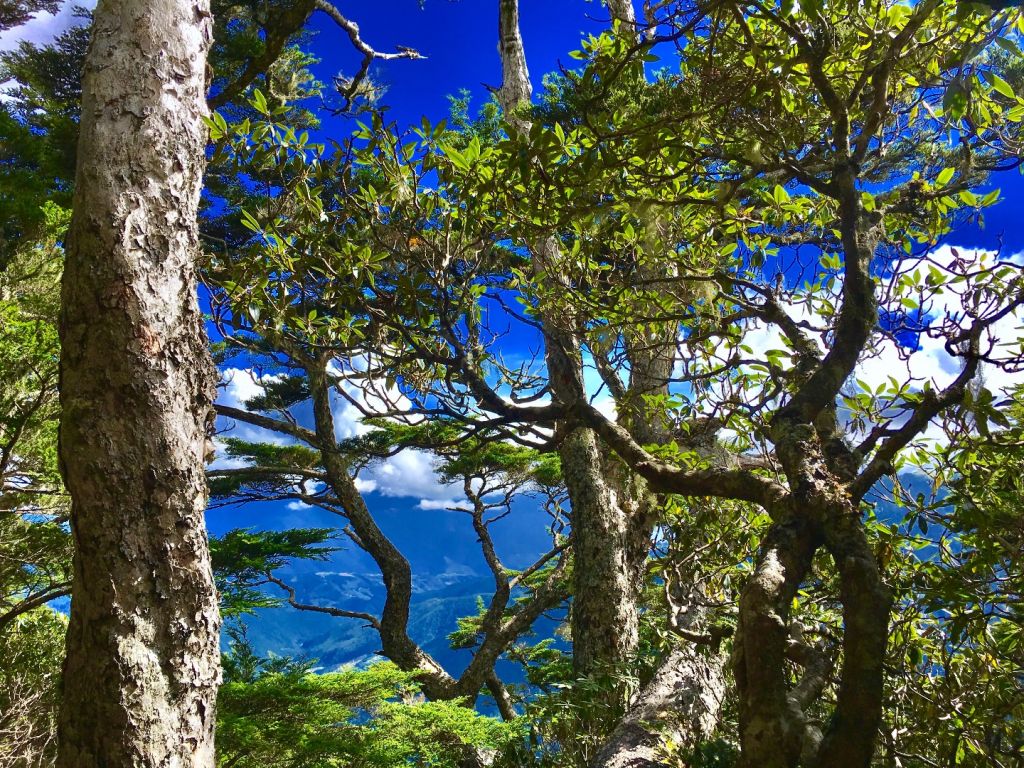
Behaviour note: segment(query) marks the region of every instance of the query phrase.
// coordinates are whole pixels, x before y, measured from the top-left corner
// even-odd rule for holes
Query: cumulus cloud
[[[933,338],[923,332],[918,338],[917,350],[901,346],[890,340],[880,347],[876,355],[863,361],[858,370],[858,375],[867,385],[875,387],[886,382],[891,375],[899,381],[909,378],[919,387],[929,380],[935,388],[941,388],[952,382],[962,369],[961,361],[947,352],[944,338]],[[945,245],[931,251],[927,257],[941,269],[947,271],[958,259],[974,261],[977,266],[991,266],[995,260],[995,254]],[[954,289],[946,288],[932,298],[925,309],[933,320],[963,312],[959,294]],[[1020,314],[1009,314],[990,328],[991,339],[998,344],[1016,343],[1022,338]],[[1003,390],[1021,382],[1020,375],[994,366],[985,366],[982,373],[986,386],[994,391]],[[923,279],[928,275],[928,266],[922,262],[906,272],[910,275]],[[1024,263],[1024,254],[1018,254],[1007,260],[1019,264]]]
[[[260,375],[253,370],[234,368],[228,368],[221,372],[222,380],[217,400],[219,404],[241,409],[245,409],[245,402],[256,396],[263,394],[265,390],[261,382],[267,382],[281,378],[274,375]],[[264,442],[279,445],[287,444],[292,441],[279,433],[264,429],[240,421],[219,417],[218,426],[228,436],[251,442]]]
[[[235,469],[247,466],[247,462],[241,459],[227,455],[225,442],[218,438],[214,438],[213,441],[215,448],[215,460],[208,465],[209,470]]]
[[[920,390],[929,382],[934,389],[941,389],[953,382],[962,371],[963,361],[946,350],[944,337],[922,333],[914,339],[905,340],[902,344],[892,338],[879,345],[874,354],[861,361],[856,373],[858,381],[872,390],[888,382],[891,376],[899,383],[910,381],[913,390]],[[995,253],[945,245],[932,250],[927,259],[943,271],[949,270],[957,260],[970,262],[973,269],[992,266],[997,258]],[[1021,312],[1006,315],[992,325],[988,332],[988,340],[994,343],[997,356],[1004,345],[1017,346],[1024,337]],[[960,289],[945,287],[928,301],[925,310],[930,321],[936,323],[948,316],[963,316]],[[1021,373],[986,364],[982,366],[979,377],[984,386],[998,395],[1007,393],[1011,388],[1022,383]],[[946,437],[939,425],[933,422],[919,438],[921,442],[944,442]],[[923,281],[928,273],[927,262],[921,262],[904,272]],[[1024,264],[1024,254],[1017,254],[1003,261]]]
[[[336,435],[339,441],[365,434],[372,429],[363,422],[364,413],[386,413],[394,410],[406,412],[412,409],[412,403],[394,386],[380,388],[380,382],[367,382],[364,378],[367,365],[365,359],[355,358],[347,361],[348,365],[345,369],[333,360],[328,367],[329,373],[341,379],[336,386],[344,392],[332,391],[332,410],[334,415]]]
[[[435,469],[432,455],[424,451],[409,449],[385,460],[374,463],[362,470],[355,480],[357,489],[364,494],[377,493],[385,497],[417,499],[422,509],[440,509],[453,505],[460,494],[456,487],[442,483]],[[396,390],[378,394],[372,388],[361,386],[357,379],[350,378],[340,382],[349,398],[337,393],[332,394],[332,409],[334,413],[337,439],[341,440],[364,434],[371,429],[363,421],[363,412],[352,400],[371,412],[388,408],[388,403],[409,406]],[[264,392],[264,383],[281,378],[276,375],[261,375],[250,369],[230,368],[222,371],[222,383],[218,403],[242,409],[246,401]],[[283,435],[238,421],[220,418],[220,427],[225,428],[231,424],[229,435],[248,441],[287,444],[295,441]],[[300,425],[312,429],[312,413],[307,403],[292,409],[292,414]],[[219,443],[218,457],[214,464],[214,468],[235,468],[246,464],[223,454],[223,441],[214,441]],[[295,500],[289,504],[289,509],[304,510],[309,506]],[[341,376],[342,370],[335,364],[331,373]]]
[[[877,339],[874,349],[859,362],[851,379],[846,383],[845,392],[854,392],[866,387],[873,393],[893,379],[900,385],[908,384],[912,391],[920,391],[928,384],[938,390],[948,385],[962,372],[962,360],[945,349],[945,338],[919,334],[901,334],[899,339],[891,338]],[[943,271],[962,271],[964,262],[971,263],[973,269],[994,264],[997,254],[952,246],[941,246],[930,251],[927,261],[901,265],[900,272],[923,283],[929,272],[928,261]],[[745,330],[743,342],[753,350],[755,357],[761,358],[770,350],[787,351],[782,334],[777,325],[751,322]],[[962,317],[961,285],[945,288],[925,304],[926,322],[939,322],[949,314]],[[990,328],[991,340],[998,345],[1018,345],[1024,336],[1021,312],[1003,317]],[[986,364],[980,373],[984,385],[997,394],[1024,382],[1021,374]],[[799,325],[821,327],[821,320],[813,315],[806,303],[797,302],[782,307]],[[944,435],[938,425],[933,424],[920,439],[927,441],[944,440]],[[820,334],[808,332],[808,336],[822,352],[826,351]],[[1024,253],[1007,260],[1019,265],[1024,263]],[[726,388],[711,389],[720,399],[726,396]],[[677,366],[676,376],[683,371]]]
[[[357,491],[364,494],[374,492],[377,488],[377,482],[372,479],[368,479],[361,477],[355,477],[355,484]]]
[[[382,462],[372,465],[360,475],[360,480],[373,486],[374,491],[386,497],[401,498],[416,498],[420,500],[420,507],[424,509],[442,509],[455,503],[454,499],[460,495],[459,490],[455,485],[442,483],[434,467],[434,459],[428,452],[409,448]]]

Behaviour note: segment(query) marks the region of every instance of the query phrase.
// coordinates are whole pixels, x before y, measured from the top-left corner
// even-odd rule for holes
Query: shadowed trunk
[[[639,642],[639,611],[652,530],[658,516],[659,498],[648,490],[646,484],[609,452],[593,429],[578,425],[565,437],[558,451],[572,510],[574,579],[571,617],[574,671],[580,677],[629,660],[637,650]],[[647,727],[650,717],[674,708],[680,731],[697,738],[710,734],[718,717],[724,678],[725,656],[701,657],[691,649],[681,649],[667,658],[657,677],[633,707],[601,755],[606,765],[619,765],[633,753],[623,745],[632,744],[643,754],[653,754],[665,738],[656,722]],[[628,428],[640,442],[661,442],[668,437],[647,408],[643,396],[666,392],[674,358],[676,332],[673,326],[635,340],[630,346],[631,381],[623,396],[616,398]],[[582,352],[575,333],[575,320],[570,307],[541,307],[546,359],[553,400],[570,405],[585,400]],[[503,85],[496,94],[510,124],[519,133],[527,133],[530,123],[521,111],[532,95],[518,19],[518,0],[499,0],[499,45],[503,66]],[[561,254],[557,239],[550,237],[534,243],[534,264],[551,279],[558,279]],[[611,16],[629,26],[636,22],[629,2],[609,2]],[[684,702],[703,702],[694,709]],[[707,697],[700,689],[708,685]]]

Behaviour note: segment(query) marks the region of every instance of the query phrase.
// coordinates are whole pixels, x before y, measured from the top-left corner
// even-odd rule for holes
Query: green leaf
[[[944,115],[954,121],[959,121],[964,115],[967,109],[969,92],[961,80],[957,79],[950,83],[947,87],[944,95],[943,104],[943,111]]]
[[[1016,96],[1012,87],[1002,78],[998,75],[992,72],[987,72],[986,78],[997,92],[1010,99],[1015,100]]]
[[[253,93],[253,97],[250,104],[259,112],[265,115],[269,115],[270,113],[265,95],[259,89],[255,89]]]

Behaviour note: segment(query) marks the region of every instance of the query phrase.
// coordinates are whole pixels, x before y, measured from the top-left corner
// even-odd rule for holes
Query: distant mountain
[[[457,628],[457,618],[477,613],[477,597],[488,599],[493,592],[493,580],[483,561],[476,538],[466,515],[440,510],[422,510],[409,501],[370,496],[380,525],[412,563],[414,591],[409,630],[411,636],[453,675],[462,671],[471,658],[470,652],[451,650],[446,636]],[[258,652],[317,659],[319,667],[330,670],[349,663],[362,664],[372,661],[381,644],[375,631],[357,620],[299,611],[287,606],[262,611],[246,620],[249,636]],[[364,553],[349,545],[322,562],[296,562],[278,574],[294,587],[299,601],[379,614],[386,594],[374,562]],[[548,546],[547,517],[527,503],[517,505],[514,514],[494,526],[493,535],[508,567],[524,567]],[[258,529],[300,526],[336,526],[339,521],[333,515],[314,509],[296,510],[270,504],[247,507],[244,521],[236,512],[212,511],[209,520],[214,534],[244,524]],[[891,482],[880,483],[876,513],[883,522],[900,522],[906,512],[891,502]],[[901,482],[914,493],[931,491],[926,477],[905,472]],[[540,634],[549,634],[554,627],[543,627]]]
[[[457,675],[469,663],[471,653],[451,650],[446,636],[457,628],[457,618],[477,613],[477,597],[489,598],[493,592],[493,579],[482,557],[476,536],[466,515],[448,511],[419,509],[412,501],[370,494],[368,498],[380,526],[409,560],[413,569],[413,597],[409,629],[410,636],[450,672]],[[330,670],[349,663],[363,664],[372,660],[381,646],[376,632],[358,620],[300,611],[287,606],[263,610],[245,620],[249,638],[258,652],[317,659],[319,667]],[[386,594],[374,561],[343,539],[337,543],[344,547],[324,562],[295,562],[277,574],[295,588],[298,601],[379,614]],[[516,504],[514,514],[492,526],[496,546],[508,568],[523,568],[550,546],[547,515],[530,503]],[[321,510],[289,508],[282,504],[261,504],[237,510],[210,510],[207,521],[214,535],[233,528],[278,529],[288,527],[338,526],[340,519]]]
[[[300,611],[286,605],[279,608],[260,610],[257,615],[246,620],[249,638],[258,652],[317,659],[319,668],[332,670],[347,663],[363,664],[372,661],[381,645],[375,631],[359,620],[333,617],[325,614]],[[477,596],[487,599],[493,590],[493,580],[473,574],[435,574],[416,581],[409,626],[409,634],[451,673],[458,674],[470,660],[469,652],[451,650],[446,636],[456,628],[458,618],[476,613]],[[308,572],[293,568],[286,577],[301,600],[316,604],[377,613],[384,602],[384,588],[377,574],[322,571]]]

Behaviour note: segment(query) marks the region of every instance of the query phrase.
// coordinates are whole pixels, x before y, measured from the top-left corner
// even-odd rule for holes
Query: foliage
[[[302,604],[273,574],[293,559],[324,559],[334,551],[332,529],[234,530],[211,544],[225,616],[283,603],[262,590],[274,583],[295,607],[366,621],[407,654],[403,662],[318,674],[304,661],[260,658],[239,633],[225,658],[218,749],[224,766],[451,765],[467,744],[515,765],[587,765],[665,653],[682,642],[731,651],[735,671],[714,738],[670,756],[691,765],[732,765],[739,745],[757,707],[798,723],[774,740],[768,760],[822,762],[789,741],[816,748],[861,716],[860,746],[878,730],[878,765],[1014,765],[1024,748],[1021,721],[1022,399],[987,387],[983,365],[1014,372],[1024,359],[1019,330],[1006,330],[1022,307],[1021,265],[996,255],[937,248],[963,222],[979,222],[1000,197],[997,173],[1021,167],[1022,14],[946,0],[781,3],[775,5],[658,3],[649,38],[619,27],[583,40],[574,68],[548,77],[537,107],[503,115],[493,101],[471,116],[468,93],[452,98],[450,121],[405,130],[372,111],[351,135],[328,141],[311,101],[322,95],[302,29],[304,3],[218,3],[213,97],[232,96],[208,121],[213,142],[203,234],[212,311],[227,356],[267,369],[259,393],[231,415],[287,438],[287,444],[224,438],[223,453],[245,466],[210,471],[214,504],[297,499],[335,513],[344,532],[380,564],[400,625],[342,608]],[[3,501],[19,513],[0,519],[5,609],[65,582],[67,538],[60,519],[28,518],[20,511],[60,494],[54,460],[57,208],[70,186],[82,31],[71,31],[52,48],[23,47],[0,62],[21,84],[0,108],[5,168],[0,275],[0,436],[7,442]],[[361,470],[402,450],[430,450],[440,478],[464,487],[456,509],[470,515],[497,587],[448,637],[454,647],[489,652],[524,667],[526,679],[509,697],[525,710],[515,727],[503,727],[461,705],[457,680],[429,681],[437,700],[419,701],[428,681],[407,662],[431,663],[405,632],[412,586],[409,564],[381,533],[355,483]],[[535,637],[515,620],[560,604],[572,581],[572,511],[560,441],[584,428],[598,434],[602,469],[656,492],[642,587],[640,649],[627,663],[581,678],[573,673],[568,638]],[[486,529],[526,495],[549,510],[554,557],[522,572],[503,567]],[[323,405],[339,397],[363,413],[365,430],[340,442]],[[911,375],[913,353],[928,343],[957,373],[944,383]],[[660,348],[671,358],[665,381],[643,388],[641,360]],[[907,366],[878,383],[864,372],[881,357]],[[570,403],[555,381],[575,376],[583,394]],[[250,79],[252,65],[270,54],[275,62]],[[558,346],[575,370],[553,368]],[[943,428],[941,446],[925,440],[930,426]],[[615,414],[594,406],[609,391]],[[41,619],[33,612],[17,616],[17,628]],[[773,690],[756,689],[765,668]]]
[[[218,697],[217,747],[219,764],[258,768],[332,766],[353,768],[411,765],[439,768],[460,766],[460,756],[466,746],[485,751],[499,749],[515,734],[513,729],[454,702],[425,702],[420,699],[415,677],[384,661],[362,670],[349,668],[327,673],[313,673],[310,664],[280,659],[260,659],[237,631],[224,662],[225,680]]]
[[[1024,747],[1024,732],[1021,728],[1022,681],[1017,673],[1024,661],[1024,637],[1021,632],[1022,527],[1019,509],[1022,494],[1021,409],[1019,388],[1001,413],[1008,419],[1005,429],[946,447],[933,471],[932,488],[942,488],[940,493],[906,491],[906,532],[887,537],[895,558],[902,558],[903,592],[900,615],[891,632],[890,660],[901,673],[894,676],[891,688],[891,736],[885,745],[892,754],[925,755],[957,765],[1013,764]],[[944,723],[929,733],[916,727],[921,721]]]
[[[59,701],[59,677],[63,658],[66,621],[64,616],[45,606],[20,616],[0,634],[0,765],[4,768],[41,768],[52,765],[56,751],[56,720]]]
[[[62,253],[55,240],[67,222],[67,213],[51,203],[43,209],[48,238],[20,250],[0,272],[0,473],[0,636],[5,632],[9,622],[19,613],[68,592],[70,584],[71,539],[66,527],[67,503],[57,465],[56,447],[58,415],[58,343],[57,332],[58,295],[53,288],[61,273]]]
[[[272,607],[280,604],[280,600],[268,596],[257,588],[268,583],[268,578],[278,569],[294,559],[325,560],[338,548],[324,545],[332,539],[332,529],[289,529],[281,531],[255,531],[236,528],[220,537],[211,537],[210,544],[212,565],[220,596],[221,614],[229,619],[253,612],[258,608]]]
[[[0,5],[0,32],[24,24],[34,15],[40,12],[56,13],[59,4],[54,0],[5,0]]]
[[[13,81],[0,105],[0,159],[4,169],[0,186],[0,269],[13,258],[16,251],[44,237],[59,237],[64,233],[55,231],[44,210],[46,202],[69,209],[74,174],[81,86],[80,79],[88,38],[88,14],[82,10],[78,15],[78,23],[59,35],[53,43],[41,46],[23,42],[14,50],[0,53],[0,82]]]
[[[469,120],[466,100],[455,100],[455,127],[427,123],[406,133],[375,115],[335,149],[308,140],[266,109],[264,124],[223,125],[216,138],[237,163],[273,169],[280,184],[244,214],[251,236],[238,251],[212,264],[222,319],[255,350],[263,345],[293,357],[328,348],[379,395],[387,418],[440,417],[472,434],[483,423],[492,428],[503,456],[467,458],[515,464],[519,446],[545,444],[551,429],[582,423],[595,430],[632,470],[693,501],[692,518],[673,521],[676,555],[653,561],[652,585],[704,580],[721,607],[713,626],[728,630],[757,596],[752,584],[772,542],[814,505],[793,495],[783,503],[759,493],[801,493],[820,478],[803,463],[813,452],[795,424],[812,436],[816,458],[855,506],[879,479],[929,460],[918,438],[931,420],[946,420],[954,444],[1001,421],[998,394],[968,384],[982,360],[1010,368],[1020,359],[1019,342],[1001,345],[992,326],[1019,309],[1020,269],[987,257],[929,258],[929,251],[961,221],[980,218],[1000,194],[983,188],[992,172],[1017,165],[1022,102],[1017,92],[1020,14],[970,11],[953,2],[856,4],[828,3],[710,9],[673,3],[663,19],[664,42],[677,43],[674,62],[648,83],[637,77],[636,60],[666,52],[614,33],[589,37],[575,55],[582,68],[548,80],[548,92],[529,123],[501,132]],[[814,520],[806,566],[779,605],[778,701],[801,686],[814,692],[798,717],[810,731],[847,706],[837,676],[810,679],[821,662],[853,676],[843,638],[866,621],[852,615],[855,594],[843,548],[853,541],[884,580],[908,585],[929,568],[926,558],[886,558],[886,547],[901,548],[906,524],[896,533],[866,511],[848,534],[845,522]],[[617,404],[620,428],[646,408],[672,437],[655,446],[625,439],[606,417],[579,403],[545,403],[556,374],[537,360],[507,365],[502,342],[510,325],[550,346],[567,333],[613,392],[629,378],[636,350],[660,333],[671,339],[676,362],[666,394]],[[856,369],[883,352],[905,360],[921,336],[948,340],[947,354],[966,361],[963,378],[946,388],[900,376],[881,386],[859,382]],[[701,511],[712,497],[734,505],[720,524]],[[480,617],[463,620],[454,641],[472,643]],[[672,637],[671,613],[647,625]],[[689,552],[701,552],[693,570],[674,570]],[[564,699],[569,707],[586,698],[576,683]],[[785,656],[791,643],[806,651],[799,662]],[[965,532],[946,518],[941,523],[954,539]],[[918,598],[899,592],[897,606]],[[767,512],[744,512],[753,500]],[[565,745],[571,726],[553,740]]]

